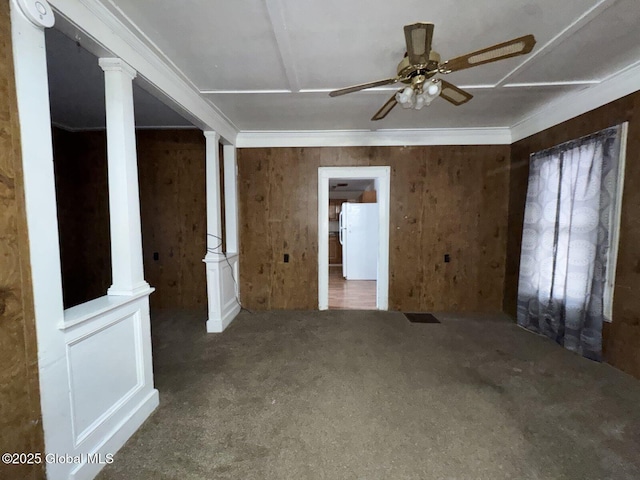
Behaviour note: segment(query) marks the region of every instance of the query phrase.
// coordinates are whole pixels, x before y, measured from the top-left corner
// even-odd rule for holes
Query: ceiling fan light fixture
[[[411,86],[407,86],[404,90],[401,91],[396,94],[396,98],[397,102],[401,104],[404,108],[411,108],[414,102],[415,98],[415,92]]]
[[[427,89],[427,93],[429,97],[435,98],[436,97],[440,94],[441,90],[441,82],[439,81],[433,80],[429,85]]]

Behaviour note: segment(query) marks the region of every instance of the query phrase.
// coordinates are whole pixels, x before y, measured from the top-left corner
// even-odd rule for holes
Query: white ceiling
[[[241,131],[442,128],[509,127],[566,94],[592,87],[640,61],[640,0],[459,0],[455,1],[401,0],[390,2],[363,0],[247,0],[232,2],[198,0],[101,0],[105,6],[139,35],[227,116]],[[386,119],[375,123],[368,120],[396,89],[382,88],[330,99],[327,93],[335,88],[391,77],[404,52],[403,24],[429,20],[436,24],[433,47],[442,55],[443,60],[529,33],[535,34],[538,43],[531,54],[447,75],[447,80],[470,91],[475,97],[467,104],[457,108],[440,99],[421,111],[404,111],[397,106]]]

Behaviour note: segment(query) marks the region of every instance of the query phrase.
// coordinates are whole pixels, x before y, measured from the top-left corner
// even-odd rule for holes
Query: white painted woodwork
[[[225,257],[224,255],[214,256],[208,255],[204,260],[206,266],[207,278],[208,308],[208,318],[206,326],[207,332],[212,333],[220,333],[224,331],[240,311],[241,309],[238,299],[239,293],[237,281],[239,273],[238,258],[238,254],[229,254]]]
[[[377,201],[379,213],[378,269],[376,287],[376,306],[378,310],[388,310],[389,272],[389,230],[390,208],[390,166],[376,166],[374,167],[318,167],[318,286],[319,310],[325,310],[329,308],[329,260],[327,239],[329,235],[329,179],[374,179],[377,192]]]
[[[235,253],[239,253],[238,204],[239,206],[238,196],[237,173],[237,151],[235,145],[223,145],[224,176],[225,212],[225,220],[226,242],[227,252]]]
[[[120,59],[112,58],[101,58],[98,63],[105,73],[105,98],[107,133],[107,145],[111,247],[112,285],[108,290],[108,295],[132,295],[150,288],[144,279],[139,196],[132,81],[136,74],[135,70]]]
[[[51,463],[46,466],[47,479],[52,480],[94,478],[103,465],[86,463],[87,454],[115,453],[158,405],[158,393],[153,386],[148,296],[154,289],[148,288],[130,296],[107,296],[64,310],[63,301],[50,120],[44,31],[30,23],[11,3],[12,36],[24,175],[26,208],[37,339],[41,410],[44,433],[45,453],[79,456],[83,459],[80,463]]]
[[[238,217],[236,152],[234,146],[224,146],[225,202],[227,253],[222,251],[221,190],[219,147],[220,136],[216,132],[208,131],[204,133],[206,140],[206,189],[207,211],[207,252],[204,260],[207,276],[208,312],[207,331],[220,333],[225,329],[240,311],[238,283]]]
[[[359,131],[343,130],[311,131],[256,131],[240,132],[237,137],[237,148],[290,147],[354,146],[395,146],[418,145],[456,145],[511,144],[511,134],[509,128],[486,128],[446,129],[435,129]]]
[[[63,319],[63,301],[53,158],[49,105],[44,32],[25,18],[13,1],[11,7],[12,40],[20,127],[21,152],[23,167],[27,222],[29,238],[30,266],[32,280],[37,338],[40,392],[45,448],[62,450],[71,445],[70,405],[67,390],[59,386],[68,384],[65,344],[57,326]],[[47,470],[51,479],[61,478],[68,469],[59,465],[50,465]]]
[[[65,445],[45,445],[48,452],[56,451],[77,455],[83,454],[85,460],[79,464],[63,465],[55,475],[48,474],[50,479],[92,479],[104,465],[86,463],[86,455],[115,453],[137,429],[159,404],[158,392],[153,386],[153,377],[148,295],[154,291],[150,289],[133,296],[106,296],[66,310],[58,334],[63,338],[68,376],[65,383],[70,389],[61,389],[67,397],[65,403],[69,408],[68,429],[70,434],[69,442]]]
[[[207,257],[212,256],[217,256],[222,254],[222,232],[221,209],[221,189],[219,148],[220,136],[216,132],[210,131],[204,132],[206,147],[206,183],[207,225]]]

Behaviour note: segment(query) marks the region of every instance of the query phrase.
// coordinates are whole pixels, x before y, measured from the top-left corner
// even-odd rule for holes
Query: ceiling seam
[[[291,49],[291,43],[289,37],[288,30],[284,16],[282,6],[279,0],[265,0],[267,12],[278,50],[279,55],[289,87],[292,92],[297,92],[301,89]]]
[[[614,4],[618,0],[600,0],[597,4],[593,6],[577,18],[545,44],[532,52],[524,58],[522,62],[496,83],[496,87],[503,87],[508,80],[514,75],[537,58],[542,58],[551,51],[555,47],[585,26],[599,14]]]

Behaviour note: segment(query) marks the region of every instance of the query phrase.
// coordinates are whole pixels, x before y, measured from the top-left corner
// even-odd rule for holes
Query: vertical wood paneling
[[[515,315],[516,309],[518,270],[528,171],[528,160],[530,154],[566,141],[577,138],[626,121],[629,125],[624,191],[623,196],[619,251],[612,323],[604,325],[603,340],[604,357],[607,362],[635,376],[640,378],[640,266],[640,215],[640,164],[637,160],[640,153],[640,91],[515,143],[512,147],[508,234],[507,263],[504,296],[504,307],[506,312]]]
[[[241,296],[246,307],[258,309],[299,308],[317,309],[317,172],[318,166],[350,166],[391,165],[391,183],[390,254],[390,309],[415,310],[501,311],[504,274],[508,195],[508,170],[503,168],[509,155],[509,146],[482,146],[446,147],[381,147],[241,149],[239,153],[241,240]],[[291,253],[291,263],[283,264],[283,253]],[[451,263],[442,263],[445,252],[451,254]]]
[[[205,267],[202,260],[206,254],[206,196],[205,173],[205,141],[201,131],[195,130],[142,130],[137,132],[137,144],[142,218],[143,248],[146,280],[157,289],[150,299],[152,308],[207,308]],[[153,255],[158,252],[158,260],[154,260]]]
[[[205,144],[203,134],[198,130],[158,131],[137,131],[137,144],[145,279],[157,290],[150,298],[152,308],[206,308],[206,281],[205,268],[202,262],[206,252]],[[65,301],[67,307],[105,294],[111,278],[105,132],[83,132],[71,133],[54,129],[55,159]],[[154,252],[158,252],[158,260],[154,260]]]
[[[29,243],[26,221],[19,127],[13,65],[9,8],[9,0],[0,0],[0,320],[0,433],[0,452],[44,452],[38,378],[38,361],[29,253]],[[38,479],[44,477],[44,465],[6,465],[0,462],[0,478]]]
[[[109,211],[106,148],[106,137],[104,132],[72,133],[53,127],[54,167],[55,171],[56,193],[61,259],[64,307],[68,308],[105,295],[111,283],[111,265]]]

